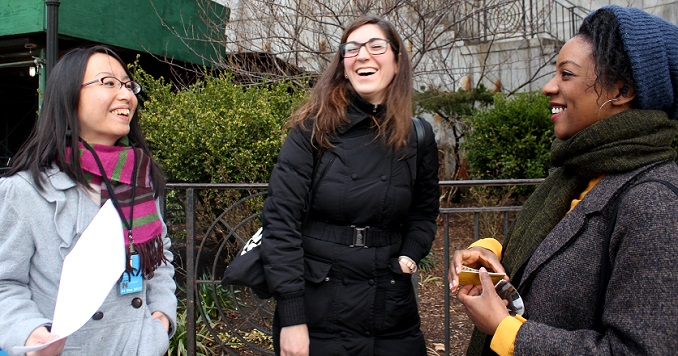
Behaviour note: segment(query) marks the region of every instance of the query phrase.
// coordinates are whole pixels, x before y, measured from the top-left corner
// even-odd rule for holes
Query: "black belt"
[[[321,240],[350,246],[351,247],[376,247],[387,246],[402,240],[400,231],[386,230],[376,227],[367,226],[363,227],[330,224],[311,220],[307,220],[303,225],[302,230],[302,234]]]

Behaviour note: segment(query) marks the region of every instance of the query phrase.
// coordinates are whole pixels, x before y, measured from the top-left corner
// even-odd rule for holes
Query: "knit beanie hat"
[[[636,101],[639,109],[652,109],[666,111],[671,119],[678,119],[678,26],[640,9],[612,5],[601,8],[610,10],[615,16],[619,24],[623,43],[631,64],[635,86]]]

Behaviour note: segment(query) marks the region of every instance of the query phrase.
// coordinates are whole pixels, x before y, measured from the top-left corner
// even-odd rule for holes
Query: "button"
[[[396,285],[394,284],[396,283],[394,279],[391,279],[390,282],[392,285]]]
[[[329,277],[325,277],[324,281],[325,279],[325,282],[329,282],[330,280],[330,278]]]
[[[97,311],[92,317],[93,320],[100,320],[104,317],[104,313],[100,311]]]
[[[364,335],[367,337],[371,337],[371,332],[367,331],[369,332],[365,332]]]
[[[376,282],[372,279],[369,279],[368,284],[370,285],[374,285],[375,283]]]
[[[355,173],[351,175],[351,179],[353,180],[357,179],[357,173],[356,175]]]
[[[343,285],[346,285],[344,286],[348,285],[349,281],[348,283],[348,280],[344,279],[345,280],[342,280]]]
[[[138,309],[139,308],[143,305],[143,302],[141,298],[140,298],[137,297],[132,299],[131,304],[134,308]]]
[[[380,178],[382,181],[386,181],[387,179],[388,178],[384,175],[383,174]]]

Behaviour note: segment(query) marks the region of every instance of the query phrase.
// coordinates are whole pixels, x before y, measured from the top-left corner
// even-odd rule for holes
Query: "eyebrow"
[[[114,73],[108,72],[100,72],[96,74],[95,73],[95,77],[98,77],[102,75],[105,76],[111,76],[117,78]],[[125,80],[129,80],[131,78],[127,75],[126,75],[121,79]]]
[[[567,64],[571,64],[579,68],[583,68],[580,65],[575,62],[571,60],[566,60],[562,62],[560,62],[557,66],[557,67],[561,67]]]

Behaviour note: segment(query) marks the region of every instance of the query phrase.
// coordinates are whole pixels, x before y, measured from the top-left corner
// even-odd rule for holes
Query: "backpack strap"
[[[622,199],[628,192],[631,188],[644,183],[653,182],[659,183],[664,185],[670,189],[678,196],[678,187],[667,181],[658,179],[647,179],[631,185],[627,189],[626,187],[615,201],[612,210],[612,216],[607,226],[603,249],[602,248],[601,265],[598,292],[598,297],[594,317],[594,330],[602,331],[602,319],[603,309],[605,301],[606,293],[610,278],[610,270],[609,249],[611,237],[615,227],[619,210],[619,206]]]
[[[304,220],[301,222],[304,223],[308,218],[315,194],[316,194],[319,181],[323,178],[334,161],[336,156],[332,152],[328,153],[331,154],[330,159],[320,172],[318,172],[318,168],[320,160],[325,154],[328,150],[324,148],[321,148],[317,150],[314,149],[314,153],[313,168],[311,178],[311,184],[310,191],[309,195],[305,204],[304,213]]]
[[[424,146],[424,127],[422,121],[421,122],[422,119],[418,117],[413,117],[412,119],[414,124],[414,128],[417,139],[417,167],[418,169],[421,165],[422,155],[419,154],[420,149]]]

